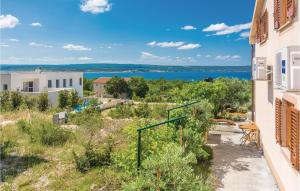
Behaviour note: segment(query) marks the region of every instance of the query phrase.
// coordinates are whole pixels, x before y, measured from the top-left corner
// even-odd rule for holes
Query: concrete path
[[[208,139],[208,143],[213,147],[213,151],[214,156],[213,163],[213,172],[216,177],[216,190],[219,191],[277,191],[279,190],[268,166],[261,150],[254,145],[240,146],[240,139],[242,134],[238,127],[222,125],[217,125],[215,129],[211,131]]]

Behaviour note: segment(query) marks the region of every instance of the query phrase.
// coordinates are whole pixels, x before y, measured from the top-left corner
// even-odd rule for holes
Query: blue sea
[[[84,77],[91,79],[102,77],[110,77],[114,76],[125,77],[131,77],[136,76],[143,77],[146,79],[158,79],[163,78],[169,80],[186,80],[190,81],[201,80],[207,78],[214,78],[223,77],[244,79],[249,80],[251,77],[251,70],[250,66],[165,66],[155,65],[121,64],[76,64],[54,65],[11,65],[5,64],[0,66],[1,71],[32,71],[39,68],[45,71],[80,71],[84,72]]]

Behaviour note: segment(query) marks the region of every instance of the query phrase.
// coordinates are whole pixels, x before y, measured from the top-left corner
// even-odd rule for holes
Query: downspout
[[[255,45],[252,44],[251,47],[251,74],[252,90],[252,98],[251,100],[252,104],[251,102],[252,114],[251,112],[252,117],[252,121],[255,122],[255,117],[256,119],[255,115],[256,111],[255,113],[255,83],[253,71],[253,66],[254,68],[253,63],[254,65],[253,60],[255,56]]]

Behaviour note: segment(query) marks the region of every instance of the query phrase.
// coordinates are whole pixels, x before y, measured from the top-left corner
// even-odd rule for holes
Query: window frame
[[[60,88],[60,79],[56,79],[56,88]]]

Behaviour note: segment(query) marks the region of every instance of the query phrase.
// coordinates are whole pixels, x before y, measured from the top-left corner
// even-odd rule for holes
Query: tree
[[[105,87],[105,91],[109,94],[113,95],[114,99],[115,98],[119,97],[122,93],[130,93],[130,91],[129,87],[127,83],[124,79],[120,78],[121,77],[114,76],[106,83]]]
[[[38,98],[38,107],[39,111],[45,111],[47,110],[49,106],[48,95],[47,93],[41,93]]]
[[[147,84],[147,83],[144,78],[140,77],[134,77],[132,78],[128,81],[128,83],[129,87],[135,95],[141,98],[144,98],[149,90],[149,88]]]
[[[79,97],[78,92],[74,90],[75,91],[71,91],[70,96],[70,101],[71,107],[75,107],[79,102]]]
[[[178,190],[205,191],[210,190],[203,179],[195,175],[194,171],[191,165],[197,163],[195,155],[192,153],[184,154],[183,149],[175,144],[167,144],[159,154],[152,156],[147,158],[143,164],[143,170],[141,170],[139,175],[131,182],[127,183],[124,188],[124,190]]]
[[[23,100],[23,99],[20,93],[18,92],[11,92],[11,102],[13,109],[18,109],[21,104]]]
[[[90,80],[86,78],[83,78],[83,90],[92,91],[93,91],[93,80]]]
[[[62,108],[66,108],[69,104],[69,91],[65,90],[63,90],[59,92],[58,103],[59,101],[59,107]]]

